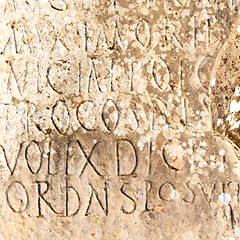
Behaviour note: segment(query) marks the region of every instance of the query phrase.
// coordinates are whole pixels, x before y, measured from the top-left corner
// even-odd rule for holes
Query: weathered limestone
[[[240,239],[240,190],[239,134],[240,88],[239,45],[240,37],[239,0],[196,0],[140,0],[136,1],[116,0],[75,0],[5,0],[0,2],[0,129],[0,239],[141,239],[145,240],[168,239],[196,240],[201,239]]]

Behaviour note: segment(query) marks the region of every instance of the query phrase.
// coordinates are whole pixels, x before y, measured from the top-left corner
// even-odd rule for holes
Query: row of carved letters
[[[24,2],[19,1],[15,0],[6,0],[5,3],[4,13],[5,13],[10,10],[14,10],[12,11],[17,12],[20,10],[34,11],[39,8],[42,7],[42,8],[47,7],[43,5],[44,1],[40,4],[37,2],[32,1]],[[80,0],[77,6],[75,2],[72,6],[68,0],[60,0],[56,1],[52,0],[49,0],[45,3],[48,3],[54,11],[61,12],[66,10],[72,7],[77,7],[75,6],[81,7],[86,10],[88,10],[95,6],[93,5],[95,4],[91,5],[87,0]],[[190,0],[176,0],[170,1],[162,0],[161,3],[163,4],[164,8],[166,11],[175,7],[176,7],[177,10],[179,7],[184,7],[189,6],[190,2]],[[236,0],[229,0],[225,1],[219,0],[209,0],[205,1],[201,0],[197,0],[193,3],[198,4],[204,2],[204,4],[218,5],[221,3],[225,3],[227,7],[231,8],[231,10],[236,3]],[[156,0],[145,0],[142,4],[151,9],[152,4],[156,4]],[[118,10],[118,6],[119,4],[117,0],[112,0],[111,2],[114,7],[117,11]],[[158,1],[158,5],[159,3],[161,1]]]
[[[62,28],[62,32],[58,33],[54,30],[48,33],[49,38],[45,39],[42,35],[47,29],[42,30],[40,25],[33,28],[29,26],[25,26],[22,24],[19,26],[13,24],[11,29],[12,33],[5,42],[1,50],[1,54],[8,54],[9,50],[13,51],[18,54],[27,53],[39,56],[40,52],[46,53],[46,51],[53,52],[57,49],[60,48],[68,52],[72,50],[76,51],[78,49],[87,53],[97,53],[97,51],[103,47],[110,49],[114,49],[114,46],[117,45],[124,51],[131,47],[126,39],[124,42],[124,37],[121,33],[120,28],[120,24],[117,20],[112,27],[114,28],[114,34],[108,37],[104,26],[98,27],[98,29],[92,29],[90,25],[86,22],[83,22],[81,27],[79,27],[79,23],[71,23]],[[165,28],[154,30],[157,34],[162,33],[160,34],[166,37],[152,37],[153,34],[147,21],[142,21],[136,24],[135,33],[135,39],[138,43],[140,47],[148,48],[149,45],[153,49],[159,44],[160,49],[164,51],[165,46],[172,45],[180,49],[184,48],[182,43],[187,41],[195,47],[199,44],[202,45],[197,39],[197,33],[202,31],[201,29],[193,28],[192,35],[183,41],[179,36],[179,31],[174,25],[175,31],[173,32],[168,32],[169,27],[171,27],[167,18],[165,20]],[[203,31],[203,33],[206,40],[203,46],[207,48],[210,46],[211,41],[212,30],[209,29],[212,28],[211,19],[207,19],[204,23],[209,31]],[[214,27],[215,35],[221,38],[220,30]],[[70,28],[71,30],[71,34],[75,34],[75,40],[68,36]],[[194,17],[190,20],[195,23],[200,20]],[[81,31],[83,36],[79,35]],[[64,29],[68,29],[64,33]],[[154,43],[154,47],[150,45]],[[32,28],[30,32],[29,28]]]
[[[50,188],[49,182],[45,181],[36,181],[37,197],[29,195],[29,190],[19,181],[12,181],[6,189],[6,202],[10,209],[15,213],[22,213],[29,211],[30,197],[37,199],[36,209],[36,216],[42,217],[47,213],[47,209],[53,214],[62,217],[71,217],[77,215],[83,205],[87,206],[83,216],[88,216],[91,211],[91,207],[95,202],[99,207],[106,217],[111,209],[108,208],[112,203],[108,201],[114,200],[109,197],[111,193],[109,190],[108,182],[104,181],[103,193],[99,194],[100,190],[96,190],[96,187],[89,183],[88,186],[90,189],[90,196],[88,196],[88,204],[82,204],[86,198],[83,198],[77,189],[71,185],[66,178],[64,187],[65,191],[61,199],[64,199],[61,212],[52,206],[54,203],[49,201],[47,196]],[[152,189],[153,183],[148,180],[144,182],[145,188],[144,192],[145,194],[144,206],[138,206],[142,204],[138,201],[135,195],[129,187],[132,183],[125,183],[116,188],[119,194],[118,199],[120,201],[124,199],[125,201],[119,209],[124,214],[133,214],[137,209],[137,207],[142,208],[144,213],[145,212],[153,211],[160,212],[154,208],[159,205],[164,205],[168,202],[175,201],[174,198],[174,192],[180,190],[175,188],[174,184],[171,182],[165,182],[161,184],[157,184],[157,188]],[[182,185],[186,192],[181,196],[180,201],[190,204],[195,203],[196,193],[190,185],[190,181]],[[203,187],[200,183],[200,191],[198,196],[206,200],[206,203],[210,204],[212,200],[213,196],[221,194],[221,192],[214,192],[214,188],[209,196],[205,191]],[[233,229],[238,214],[234,216],[233,211],[237,206],[232,206],[229,202],[229,207],[230,221]],[[154,190],[157,191],[157,198],[152,199],[150,192]],[[20,192],[22,197],[17,197],[14,193],[17,189],[19,194]],[[227,184],[221,183],[223,192],[226,185]],[[21,200],[21,207],[15,201],[15,200]],[[166,194],[166,190],[172,192],[173,194]],[[237,196],[238,201],[239,203],[239,192]],[[34,204],[31,204],[31,209],[33,209]],[[190,194],[191,198],[185,197]],[[75,209],[71,208],[68,208],[73,205]],[[45,209],[43,211],[44,205]]]
[[[137,167],[138,163],[137,151],[132,142],[126,139],[120,139],[113,143],[113,148],[115,145],[115,159],[113,164],[116,164],[116,172],[117,176],[128,176],[133,175]],[[100,141],[94,144],[89,154],[87,154],[85,149],[79,140],[73,141],[72,139],[67,145],[66,153],[62,153],[66,155],[61,157],[65,158],[64,162],[64,174],[69,175],[73,175],[69,173],[74,171],[69,167],[70,155],[70,148],[77,151],[79,155],[75,156],[81,161],[82,159],[85,163],[81,167],[80,173],[75,173],[81,177],[85,170],[88,165],[89,165],[95,174],[103,179],[105,175],[101,173],[94,164],[92,160],[92,156],[97,153],[98,155],[99,147],[104,147],[107,143],[107,141]],[[60,149],[53,149],[54,141],[49,142],[49,146],[48,153],[45,155],[39,143],[35,141],[31,141],[25,148],[24,154],[27,168],[31,174],[37,174],[40,170],[43,163],[44,155],[47,156],[47,174],[52,175],[58,174],[57,172],[53,172],[52,168],[55,164],[55,161],[52,156],[52,152],[58,151]],[[19,147],[15,160],[10,162],[10,159],[4,147],[0,145],[7,167],[11,175],[14,175],[15,170],[17,166],[19,157],[21,153],[24,149],[24,142]],[[123,149],[131,155],[131,159],[121,158]],[[125,166],[125,172],[123,173],[121,169],[126,165],[128,163],[127,171]],[[77,167],[75,162],[73,169]],[[34,163],[32,158],[34,157]]]
[[[46,195],[49,190],[50,186],[49,182],[45,181],[36,181],[37,193],[37,201],[38,217],[42,216],[42,202],[55,214],[62,216],[68,217],[76,215],[79,211],[81,207],[81,200],[79,192],[74,187],[70,185],[67,179],[65,181],[65,197],[65,210],[61,212],[56,211],[48,200]],[[19,181],[12,181],[8,186],[6,190],[6,197],[7,203],[10,208],[13,212],[20,213],[24,212],[28,208],[29,202],[29,192],[23,184]],[[109,212],[109,191],[108,182],[105,182],[103,187],[104,195],[104,200],[100,200],[99,193],[91,183],[88,184],[91,190],[91,195],[90,195],[87,208],[85,212],[85,216],[89,215],[91,205],[93,201],[94,196],[100,207],[107,216]],[[125,214],[130,214],[134,213],[137,207],[137,201],[133,194],[129,192],[129,187],[130,183],[123,183],[119,188],[121,195],[125,196],[128,200],[132,207],[126,207],[131,210],[126,210],[123,206],[119,209]],[[157,188],[159,200],[166,202],[174,200],[174,193],[169,195],[165,193],[166,189],[173,192],[176,190],[174,184],[170,182],[164,182]],[[153,209],[149,209],[148,199],[149,197],[149,193],[152,189],[152,185],[151,181],[145,181],[145,211],[152,211]],[[181,200],[188,203],[193,203],[195,199],[195,195],[194,191],[190,188],[189,183],[186,183],[184,187],[192,195],[190,200],[183,197]],[[13,194],[17,189],[21,193],[22,203],[21,207],[17,205],[14,200],[18,197]],[[71,199],[77,199],[77,206],[75,210],[70,213],[69,211],[69,207],[73,200]],[[71,196],[75,195],[75,198],[69,198],[71,191]],[[120,200],[122,198],[119,196]]]
[[[140,80],[145,81],[146,77],[143,73],[148,66],[152,69],[148,77],[152,79],[155,86],[161,91],[167,90],[171,81],[171,76],[169,66],[160,56],[157,60],[152,60],[145,64],[140,61],[136,64],[132,63],[128,64],[130,67],[124,67],[116,63],[112,60],[108,60],[109,63],[107,69],[103,62],[100,62],[100,71],[97,70],[96,65],[96,61],[93,60],[89,61],[80,61],[79,63],[65,60],[59,60],[48,66],[46,73],[40,73],[39,64],[31,63],[31,64],[27,61],[23,64],[21,69],[18,69],[14,66],[20,64],[16,62],[6,61],[10,66],[8,79],[6,79],[6,89],[8,90],[16,87],[15,93],[19,94],[22,96],[30,91],[32,92],[34,87],[34,92],[40,93],[46,88],[45,79],[49,87],[55,92],[59,94],[70,94],[74,93],[79,94],[90,93],[94,90],[98,93],[121,91],[136,91],[136,85],[138,85]],[[179,81],[183,81],[183,63],[181,58],[179,64],[179,70],[178,77]],[[29,91],[26,92],[27,86],[29,87]],[[66,79],[65,74],[69,77]],[[142,79],[138,79],[140,75]],[[66,61],[66,64],[61,64]],[[70,87],[71,92],[68,91]],[[84,63],[87,66],[83,66]],[[144,81],[142,84],[146,84]]]
[[[113,141],[106,140],[97,142],[90,148],[90,152],[86,150],[86,147],[78,140],[72,140],[67,143],[64,143],[63,146],[59,146],[57,142],[51,140],[47,145],[48,150],[43,150],[39,143],[36,141],[31,141],[26,147],[24,143],[20,145],[15,158],[10,158],[5,149],[2,145],[0,145],[6,165],[11,175],[13,176],[23,150],[24,152],[24,156],[27,168],[30,173],[34,175],[39,173],[40,169],[42,174],[44,173],[50,175],[64,174],[67,176],[79,176],[80,179],[88,166],[89,166],[93,173],[102,179],[108,176],[114,175],[118,177],[122,177],[131,176],[135,178],[137,177],[136,170],[140,164],[143,168],[143,164],[147,165],[146,170],[146,175],[152,174],[152,158],[153,154],[152,145],[152,141],[149,142],[146,147],[146,156],[147,162],[139,164],[139,155],[138,151],[132,142],[127,139],[120,139]],[[172,171],[178,171],[168,160],[167,156],[164,150],[165,146],[170,143],[167,141],[162,148],[162,156],[159,157],[166,168]],[[106,160],[110,163],[108,167],[105,166],[103,171],[101,166],[106,165]],[[97,159],[93,157],[97,155]],[[55,156],[54,153],[58,153]]]
[[[77,107],[74,112],[67,106],[66,102],[61,100],[55,103],[52,109],[50,119],[45,119],[46,123],[51,119],[52,124],[59,134],[66,134],[71,126],[71,122],[75,121],[75,117],[82,128],[88,131],[94,131],[98,130],[102,122],[108,131],[113,132],[120,124],[122,128],[122,123],[123,119],[122,110],[117,106],[121,103],[116,104],[114,100],[109,99],[101,106],[97,106],[91,101],[82,101]],[[16,106],[13,104],[3,104],[1,108],[5,114],[1,118],[5,121],[1,124],[5,125],[5,133],[8,134],[9,128],[11,131],[11,126],[16,124],[16,122],[20,121],[25,132],[30,133],[30,126],[35,126],[38,133],[40,131],[46,134],[50,133],[43,127],[34,118],[41,115],[41,113],[36,106],[28,103],[20,106]],[[162,127],[160,123],[158,124],[157,118],[161,116],[166,120],[172,114],[164,103],[160,98],[152,103],[153,107],[150,113],[144,113],[148,122],[139,122],[140,117],[139,114],[143,116],[141,110],[137,110],[129,109],[127,119],[131,119],[131,124],[123,128],[131,130],[135,130],[142,127],[146,124],[153,130],[160,130],[159,127]],[[84,115],[86,110],[89,114],[88,117]],[[10,115],[12,119],[8,119]],[[47,127],[51,129],[51,125]],[[112,113],[112,118],[109,117]],[[30,110],[34,110],[31,113]],[[21,129],[19,124],[19,130]]]

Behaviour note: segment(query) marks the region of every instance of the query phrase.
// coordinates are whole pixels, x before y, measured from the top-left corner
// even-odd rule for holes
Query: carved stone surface
[[[236,0],[92,0],[2,0],[0,4],[0,211],[0,239],[103,239],[155,240],[240,239],[240,132],[240,18],[238,12],[240,1]]]

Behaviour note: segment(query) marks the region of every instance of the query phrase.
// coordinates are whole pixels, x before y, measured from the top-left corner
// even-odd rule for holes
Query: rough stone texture
[[[240,91],[240,34],[238,8],[239,0],[139,0],[135,1],[125,0],[2,0],[0,4],[0,162],[0,239],[102,239],[155,240],[240,239],[240,163],[239,159]]]

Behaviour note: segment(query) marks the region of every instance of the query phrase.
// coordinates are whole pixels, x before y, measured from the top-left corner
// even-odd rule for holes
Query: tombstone
[[[129,239],[133,240],[180,239],[184,240],[211,239],[240,239],[240,71],[240,21],[238,0],[196,0],[146,0],[134,1],[110,0],[89,1],[57,0],[37,1],[3,0],[0,6],[0,129],[0,239]]]

